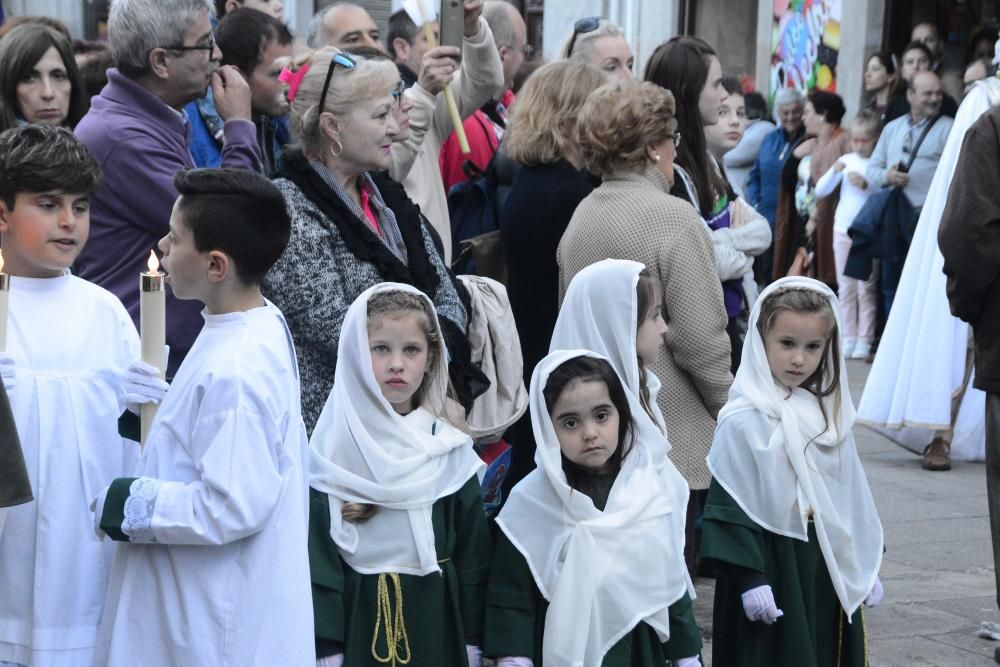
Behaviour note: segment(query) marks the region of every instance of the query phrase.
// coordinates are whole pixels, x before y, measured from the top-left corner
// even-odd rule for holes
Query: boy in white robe
[[[139,362],[130,367],[134,379],[145,373],[146,382],[134,382],[129,395],[137,402],[165,394],[144,446],[134,477],[115,480],[95,503],[94,523],[110,538],[123,542],[116,555],[95,665],[192,666],[315,665],[315,657],[307,540],[308,485],[304,468],[307,441],[300,411],[299,382],[292,341],[280,311],[260,296],[259,280],[285,250],[291,226],[281,195],[265,178],[244,170],[201,170],[178,173],[174,183],[180,195],[172,212],[169,234],[160,243],[168,282],[177,298],[203,301],[205,324],[168,390],[153,369]]]
[[[7,509],[0,539],[0,662],[39,667],[81,667],[91,664],[113,556],[110,545],[100,543],[90,528],[87,505],[92,497],[122,472],[124,449],[117,422],[125,407],[124,371],[140,351],[136,329],[120,301],[104,289],[69,274],[70,267],[88,239],[89,201],[101,178],[100,168],[87,150],[68,130],[37,125],[13,129],[0,136],[0,233],[5,271],[10,277],[5,346],[0,346],[0,374],[8,393],[35,501]]]

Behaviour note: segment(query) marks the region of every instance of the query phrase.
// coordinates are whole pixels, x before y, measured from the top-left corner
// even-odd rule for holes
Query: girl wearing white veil
[[[342,324],[334,386],[310,439],[310,475],[311,493],[309,549],[317,650],[320,667],[367,667],[373,665],[447,665],[479,667],[478,646],[481,641],[485,587],[492,551],[477,473],[483,467],[468,437],[442,421],[447,383],[447,355],[432,301],[420,291],[405,284],[381,283],[362,293],[349,308]]]
[[[943,258],[938,245],[938,230],[964,137],[967,131],[983,113],[1000,103],[1000,78],[990,77],[975,84],[960,106],[930,186],[902,272],[895,299],[858,407],[858,422],[870,427],[917,454],[925,454],[924,465],[930,470],[950,469],[950,459],[979,461],[985,458],[984,392],[971,387],[970,326],[952,315],[947,298]]]
[[[551,351],[534,369],[530,394],[531,419],[536,441],[536,468],[514,488],[496,523],[500,529],[488,587],[484,655],[498,656],[497,667],[653,667],[671,660],[676,667],[700,667],[701,638],[692,613],[693,588],[683,560],[683,518],[688,489],[676,469],[664,458],[665,437],[603,355],[580,350]]]
[[[719,562],[714,605],[713,661],[729,666],[867,666],[861,603],[874,607],[881,600],[882,588],[878,578],[883,549],[883,532],[851,431],[855,417],[841,347],[836,297],[826,285],[808,278],[783,278],[768,286],[753,308],[742,362],[724,408],[707,462],[713,476],[704,516],[701,556]]]

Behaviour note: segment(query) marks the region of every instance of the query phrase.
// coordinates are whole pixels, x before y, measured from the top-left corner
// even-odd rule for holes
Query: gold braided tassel
[[[411,657],[410,648],[404,619],[402,586],[398,574],[394,573],[386,574],[379,574],[377,585],[377,618],[371,648],[372,657],[380,663],[389,664],[393,667],[409,664]],[[378,653],[377,647],[380,627],[384,624],[385,631],[386,656],[382,657]],[[388,583],[391,578],[395,591],[395,612],[393,612]]]

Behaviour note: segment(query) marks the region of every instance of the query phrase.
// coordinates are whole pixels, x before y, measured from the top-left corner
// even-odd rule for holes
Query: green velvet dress
[[[713,663],[730,667],[863,667],[867,665],[865,628],[862,610],[858,609],[849,623],[835,592],[811,522],[807,542],[778,535],[766,530],[751,520],[735,501],[717,482],[712,481],[703,517],[701,559],[714,559],[718,563],[713,618]],[[772,625],[748,621],[743,610],[741,595],[747,588],[764,583],[771,585],[777,607],[785,613]]]
[[[486,629],[482,655],[489,657],[519,656],[532,658],[535,667],[542,667],[542,641],[548,603],[538,589],[525,558],[513,545],[502,531],[499,531],[486,599]],[[701,635],[694,618],[691,598],[686,592],[682,598],[669,607],[670,639],[663,644],[652,627],[642,622],[610,648],[602,663],[602,667],[664,667],[670,660],[699,655],[702,647]],[[614,481],[615,475],[595,475],[595,491],[590,494],[597,508],[603,510]]]
[[[482,640],[484,599],[492,552],[492,546],[478,479],[474,476],[458,492],[440,499],[433,505],[432,520],[442,572],[424,576],[398,575],[401,592],[399,597],[393,576],[365,575],[355,572],[342,559],[330,535],[330,509],[327,494],[311,489],[309,548],[317,653],[318,658],[344,652],[344,667],[392,667],[387,642],[387,627],[392,628],[396,640],[397,665],[407,664],[411,667],[467,667],[466,645],[480,645]],[[401,612],[403,625],[397,631],[397,619]],[[405,641],[400,633],[405,628]]]

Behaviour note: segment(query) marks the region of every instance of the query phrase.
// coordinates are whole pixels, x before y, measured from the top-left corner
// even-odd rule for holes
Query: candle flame
[[[3,273],[4,264],[3,253],[2,255],[2,250],[0,250],[0,273]]]
[[[160,263],[153,250],[150,251],[150,256],[147,263],[148,269],[150,274],[155,274],[159,272]],[[0,267],[2,267],[2,261],[0,261]]]

